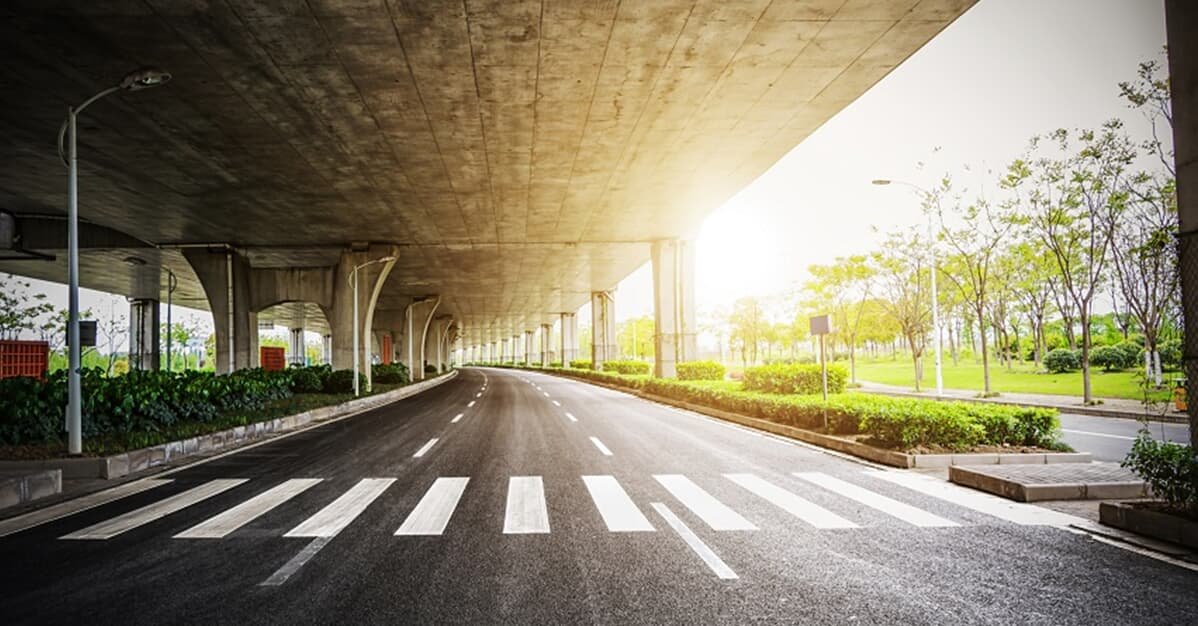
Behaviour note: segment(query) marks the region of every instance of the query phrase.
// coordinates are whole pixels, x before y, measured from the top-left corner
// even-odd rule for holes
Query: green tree
[[[0,339],[13,340],[18,339],[24,331],[40,331],[44,319],[54,314],[54,308],[45,294],[31,293],[32,283],[9,274],[0,274]]]
[[[650,315],[626,320],[617,324],[617,339],[621,353],[635,359],[652,359],[655,354],[654,342],[655,326],[654,320]]]
[[[834,337],[842,341],[848,351],[850,363],[850,380],[855,383],[856,350],[866,303],[870,296],[871,284],[875,271],[864,254],[838,258],[830,265],[811,265],[808,270],[812,277],[805,286],[812,297],[809,306],[816,309],[822,309],[832,316]]]
[[[768,324],[759,301],[753,297],[742,297],[735,302],[729,317],[730,339],[741,348],[742,361],[746,366],[750,363],[758,363],[758,355],[765,328]]]
[[[922,358],[930,325],[930,275],[927,259],[927,240],[921,237],[917,228],[907,232],[897,232],[889,234],[882,243],[880,250],[874,253],[873,261],[877,269],[877,281],[882,307],[896,324],[910,351],[914,369],[915,390],[919,392],[922,375]]]

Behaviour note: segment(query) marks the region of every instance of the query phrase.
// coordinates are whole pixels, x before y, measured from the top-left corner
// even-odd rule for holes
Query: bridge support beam
[[[592,324],[592,369],[600,370],[604,362],[610,360],[617,360],[619,356],[619,350],[616,337],[616,329],[613,292],[608,291],[592,292],[591,304]]]
[[[563,367],[570,367],[570,362],[577,359],[578,349],[577,317],[576,313],[561,313],[561,348],[560,353]]]
[[[1165,0],[1168,58],[1172,104],[1177,198],[1179,217],[1179,260],[1183,322],[1183,362],[1188,398],[1198,399],[1198,42],[1193,35],[1198,29],[1198,6],[1190,0]],[[1198,450],[1198,400],[1188,402],[1191,446]]]
[[[332,290],[333,294],[332,311],[328,317],[333,336],[333,369],[352,369],[354,365],[354,267],[360,267],[356,274],[357,289],[358,361],[360,373],[365,376],[368,389],[371,382],[371,367],[374,344],[373,324],[377,299],[396,260],[365,265],[373,260],[389,256],[398,258],[398,248],[375,247],[365,251],[343,251],[338,265],[334,267]]]
[[[195,272],[204,290],[213,316],[215,335],[215,368],[218,373],[228,373],[235,370],[256,366],[258,362],[257,347],[257,316],[251,304],[250,267],[248,261],[235,251],[219,248],[190,248],[182,251],[184,256]]]
[[[157,299],[139,298],[130,301],[129,329],[130,333],[129,350],[129,369],[144,370],[158,370],[160,363],[160,327],[159,323],[160,303]]]
[[[524,363],[526,366],[530,366],[534,363],[535,345],[534,340],[535,330],[526,330],[524,333],[525,344],[524,342]]]
[[[540,347],[540,355],[541,367],[549,367],[550,362],[551,348],[550,341],[552,328],[552,324],[541,324]]]
[[[651,250],[652,272],[654,285],[655,353],[654,376],[670,378],[677,377],[676,363],[694,359],[697,355],[694,280],[694,247],[692,242],[678,239],[654,241]]]
[[[287,360],[289,364],[302,366],[306,364],[305,346],[304,339],[304,328],[289,328],[289,338],[287,354]]]

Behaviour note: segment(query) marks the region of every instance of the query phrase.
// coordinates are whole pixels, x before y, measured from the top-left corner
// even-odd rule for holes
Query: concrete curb
[[[106,457],[51,459],[28,461],[0,461],[0,471],[31,471],[58,470],[64,479],[95,478],[113,479],[201,453],[208,453],[263,438],[274,433],[293,430],[315,422],[327,421],[347,414],[373,409],[412,396],[456,377],[457,369],[435,378],[408,385],[391,391],[297,414],[250,424],[187,439],[174,441]]]
[[[1193,549],[1198,549],[1198,523],[1175,516],[1133,506],[1129,503],[1114,503],[1102,502],[1099,510],[1101,523],[1110,526],[1138,534],[1184,546]]]
[[[1092,459],[1090,453],[979,453],[914,455],[875,447],[843,438],[823,434],[761,419],[652,394],[637,390],[543,369],[530,369],[537,371],[626,393],[652,401],[673,406],[767,432],[787,437],[893,467],[908,468],[942,468],[958,465],[1013,464],[1081,463],[1089,463]]]
[[[954,466],[949,468],[949,481],[1021,502],[1031,502],[1051,500],[1081,500],[1128,499],[1141,498],[1147,496],[1147,485],[1142,482],[1116,482],[1028,484],[1019,482],[1013,479],[996,476],[967,467]]]
[[[5,473],[0,475],[0,509],[26,503],[41,498],[61,493],[62,487],[62,471],[57,468],[47,470],[37,470],[15,474]]]
[[[850,391],[895,397],[912,398],[940,401],[953,401],[996,404],[1014,406],[1055,409],[1064,413],[1135,420],[1140,421],[1148,417],[1151,421],[1188,424],[1188,416],[1183,413],[1168,413],[1147,415],[1141,412],[1136,412],[1078,405],[1016,401],[1000,398],[977,398],[946,396],[938,396],[921,393],[859,388]]]

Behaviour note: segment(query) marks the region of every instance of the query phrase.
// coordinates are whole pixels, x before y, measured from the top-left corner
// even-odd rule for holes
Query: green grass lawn
[[[991,364],[991,386],[993,391],[1013,393],[1033,393],[1078,396],[1082,396],[1082,377],[1080,371],[1061,374],[1038,373],[1030,363],[1016,365],[1013,371],[996,364]],[[914,369],[910,360],[881,360],[869,362],[857,361],[857,380],[914,388]],[[1139,386],[1138,373],[1134,371],[1104,372],[1095,368],[1091,377],[1094,396],[1099,397],[1141,400],[1143,396]],[[943,365],[944,388],[982,391],[983,385],[983,374],[981,365],[970,360],[963,360],[956,367],[947,359]],[[935,389],[934,364],[929,357],[925,365],[925,373],[920,390]],[[1166,383],[1179,374],[1166,372]],[[1170,392],[1166,389],[1161,395],[1162,399],[1167,398]]]

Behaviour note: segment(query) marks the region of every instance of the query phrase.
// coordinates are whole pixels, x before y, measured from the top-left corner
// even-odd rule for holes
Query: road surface
[[[124,496],[38,525],[0,521],[0,623],[279,623],[881,623],[1004,624],[1187,623],[1198,621],[1198,572],[1102,542],[1064,528],[1074,518],[1043,508],[1012,503],[914,473],[885,469],[575,381],[519,371],[464,369],[456,379],[413,398],[176,472],[155,483],[132,483]]]
[[[1062,440],[1079,452],[1090,452],[1096,461],[1118,462],[1125,458],[1144,423],[1129,419],[1092,416],[1062,413],[1060,417],[1062,432]],[[1146,426],[1155,439],[1177,442],[1185,444],[1189,443],[1189,424],[1177,423],[1151,422]]]

